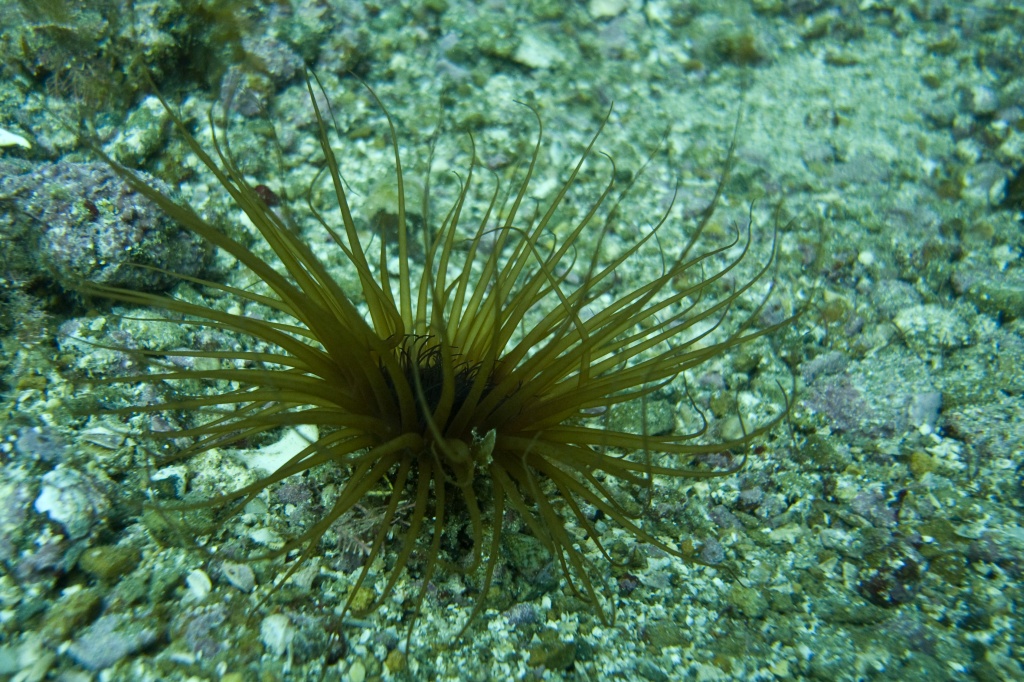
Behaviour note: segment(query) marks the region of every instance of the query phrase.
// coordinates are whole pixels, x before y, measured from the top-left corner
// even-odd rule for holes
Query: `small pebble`
[[[222,566],[222,571],[225,578],[231,585],[243,592],[251,592],[255,586],[255,576],[251,567],[246,564],[242,564],[229,562],[225,562]]]
[[[62,597],[53,604],[53,608],[47,610],[43,619],[42,630],[46,636],[58,641],[64,640],[74,632],[86,626],[98,613],[102,604],[102,594],[96,589],[82,589]]]
[[[347,675],[348,682],[364,682],[366,678],[366,669],[364,664],[360,660],[356,660],[349,668]]]
[[[530,666],[541,667],[552,671],[561,670],[568,670],[573,664],[576,658],[578,644],[574,641],[566,641],[555,640],[551,641],[542,641],[532,646],[529,651],[530,656],[529,661]]]
[[[405,670],[406,666],[406,655],[397,649],[393,649],[387,656],[385,661],[385,665],[390,673],[395,674]]]
[[[925,475],[936,470],[937,466],[935,459],[926,453],[918,450],[916,450],[909,455],[908,465],[911,472],[917,479],[921,479]]]
[[[119,577],[129,572],[137,566],[141,558],[139,550],[133,547],[108,545],[101,545],[86,550],[79,559],[78,566],[85,572],[102,580],[108,581]]]

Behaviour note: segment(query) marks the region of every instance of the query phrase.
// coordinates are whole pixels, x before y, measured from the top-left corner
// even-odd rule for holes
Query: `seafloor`
[[[403,2],[179,0],[8,3],[1,8],[0,144],[0,439],[0,678],[15,680],[672,680],[1024,680],[1024,629],[1021,625],[1024,491],[1024,5],[997,0],[884,2],[619,0],[487,2]],[[275,544],[278,531],[310,521],[311,485],[295,483],[267,493],[222,527],[207,523],[185,542],[139,502],[147,495],[245,480],[273,443],[239,453],[215,452],[154,473],[142,429],[175,429],[173,415],[143,423],[79,410],[154,400],[144,387],[83,385],[78,379],[131,372],[133,348],[231,348],[230,335],[186,336],[186,328],[75,294],[81,278],[145,288],[168,286],[159,272],[124,266],[136,260],[247,287],[232,263],[183,237],[119,190],[83,141],[91,133],[110,154],[167,182],[177,196],[237,237],[249,229],[171,129],[154,93],[164,93],[206,143],[210,107],[230,107],[232,152],[243,170],[299,213],[318,159],[302,65],[319,76],[337,121],[340,162],[363,222],[394,202],[386,121],[359,79],[372,87],[395,121],[409,178],[421,171],[440,122],[433,172],[465,170],[468,130],[481,160],[482,201],[498,177],[530,156],[538,125],[524,102],[537,109],[545,129],[531,200],[548,200],[612,107],[596,148],[615,160],[617,180],[640,176],[620,211],[620,235],[650,229],[679,189],[660,248],[670,251],[712,195],[734,141],[733,167],[712,232],[752,219],[760,256],[778,233],[773,278],[781,311],[805,310],[792,329],[756,349],[714,359],[685,380],[690,401],[726,431],[737,409],[754,424],[796,381],[789,419],[752,448],[745,470],[723,479],[658,481],[643,523],[662,539],[693,548],[704,565],[687,564],[600,523],[629,565],[607,571],[614,623],[572,596],[542,551],[525,534],[510,540],[486,609],[462,641],[454,637],[477,599],[470,578],[439,574],[406,641],[415,577],[403,578],[389,604],[361,619],[337,613],[359,564],[359,533],[337,531],[320,556],[271,594],[281,563],[225,561],[217,550]],[[611,163],[599,155],[580,174],[579,198],[601,192]],[[685,400],[656,406],[671,426],[694,417]],[[316,247],[344,281],[347,266],[325,240]],[[182,284],[175,295],[219,306],[211,292]]]

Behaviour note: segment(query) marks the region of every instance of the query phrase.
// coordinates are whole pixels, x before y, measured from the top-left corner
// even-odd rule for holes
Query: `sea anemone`
[[[478,595],[465,626],[483,609],[508,533],[528,532],[547,549],[574,594],[597,605],[602,619],[611,613],[592,549],[614,564],[601,528],[608,523],[672,555],[694,560],[679,544],[647,529],[643,519],[657,477],[711,477],[733,472],[743,461],[747,446],[783,418],[790,402],[784,391],[772,417],[715,437],[699,409],[695,428],[650,431],[645,412],[652,399],[671,390],[691,404],[683,375],[790,324],[793,318],[758,321],[772,294],[776,228],[758,243],[749,222],[709,249],[698,246],[726,186],[732,148],[709,205],[696,215],[686,242],[666,247],[658,238],[673,212],[669,206],[646,231],[603,261],[605,241],[623,219],[614,163],[607,157],[610,178],[590,204],[576,211],[567,202],[607,120],[607,116],[552,198],[537,210],[528,209],[528,192],[542,146],[541,117],[533,152],[505,193],[497,182],[480,210],[470,209],[480,171],[473,154],[447,211],[432,225],[428,172],[422,208],[422,251],[417,251],[394,122],[373,94],[388,123],[394,155],[392,220],[397,236],[367,235],[353,214],[316,82],[306,79],[324,167],[307,194],[307,208],[355,273],[349,280],[336,278],[268,197],[277,197],[247,179],[233,156],[227,133],[219,136],[211,111],[212,148],[205,149],[163,99],[178,133],[258,231],[263,243],[245,245],[97,149],[113,169],[172,218],[236,260],[257,284],[239,286],[183,275],[180,279],[237,304],[235,309],[97,284],[83,284],[82,293],[157,311],[172,324],[236,334],[240,348],[145,351],[145,370],[130,376],[98,377],[93,384],[146,384],[175,392],[161,402],[100,410],[122,418],[170,413],[187,420],[184,428],[140,433],[151,444],[157,468],[294,427],[312,427],[308,443],[275,470],[247,485],[202,499],[151,502],[169,518],[206,508],[234,513],[277,484],[325,466],[337,473],[336,495],[316,520],[259,558],[286,557],[292,561],[278,585],[319,552],[324,534],[345,514],[372,504],[377,517],[344,610],[374,571],[382,571],[372,603],[359,603],[362,611],[373,610],[391,595],[405,573],[416,579],[414,606],[418,612],[438,571],[469,575]],[[622,285],[624,269],[654,252],[662,256],[654,276],[636,285]],[[699,463],[701,455],[734,452],[734,466],[718,468]],[[641,413],[640,426],[625,427],[616,416],[629,408]],[[328,222],[329,210],[340,216],[340,226]]]

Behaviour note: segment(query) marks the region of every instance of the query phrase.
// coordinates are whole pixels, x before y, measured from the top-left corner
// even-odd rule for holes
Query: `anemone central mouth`
[[[445,348],[442,341],[432,336],[407,335],[399,348],[399,362],[402,374],[397,381],[382,367],[385,377],[397,398],[403,390],[413,397],[415,408],[415,424],[405,424],[406,430],[414,429],[425,435],[434,430],[431,425],[447,437],[468,438],[470,434],[451,433],[452,422],[470,399],[478,400],[487,394],[492,387],[489,378],[480,376],[481,364],[467,361],[454,347]],[[482,387],[478,385],[478,381],[485,381]]]

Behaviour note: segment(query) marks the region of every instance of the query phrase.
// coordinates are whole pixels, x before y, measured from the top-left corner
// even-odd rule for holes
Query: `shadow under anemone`
[[[181,279],[234,301],[235,311],[168,296],[86,283],[82,293],[158,311],[165,322],[232,333],[244,341],[238,349],[135,351],[145,358],[145,372],[92,379],[93,385],[138,384],[167,387],[174,395],[158,403],[92,411],[121,418],[166,413],[189,415],[192,426],[137,435],[154,443],[154,466],[160,468],[216,449],[238,447],[282,429],[308,428],[309,440],[279,467],[249,484],[197,500],[150,502],[185,533],[188,511],[219,509],[225,521],[271,487],[322,467],[334,467],[336,493],[310,525],[283,538],[281,546],[248,557],[291,561],[277,587],[323,550],[322,538],[343,516],[376,504],[361,551],[365,555],[342,608],[352,613],[361,587],[372,587],[374,597],[357,610],[372,612],[392,596],[403,575],[414,576],[410,631],[438,571],[465,574],[478,595],[461,631],[483,610],[500,561],[503,535],[525,531],[538,540],[560,568],[569,590],[593,605],[604,623],[614,615],[597,554],[616,565],[596,518],[670,554],[695,562],[675,541],[645,529],[643,516],[656,478],[714,477],[735,472],[746,458],[725,469],[702,466],[695,459],[724,451],[741,452],[786,416],[792,398],[784,394],[773,416],[730,437],[712,437],[700,409],[693,431],[648,432],[646,409],[651,399],[672,388],[687,395],[681,375],[792,324],[796,314],[762,325],[757,320],[772,296],[776,229],[751,268],[756,243],[749,223],[713,249],[697,246],[720,200],[732,157],[732,148],[710,204],[696,216],[685,243],[665,250],[657,236],[669,222],[671,205],[646,230],[602,263],[603,246],[623,219],[620,203],[632,185],[616,195],[614,162],[602,191],[554,238],[556,222],[573,210],[566,203],[608,117],[550,200],[533,211],[524,208],[542,144],[541,118],[533,153],[504,197],[497,182],[481,210],[469,209],[478,168],[473,157],[439,225],[430,225],[429,170],[423,199],[420,268],[411,263],[414,243],[395,126],[384,107],[394,151],[395,240],[361,237],[330,138],[331,116],[320,107],[314,82],[306,81],[324,166],[307,193],[307,208],[355,274],[346,286],[267,200],[267,189],[246,179],[211,114],[212,149],[206,150],[161,97],[178,133],[260,234],[259,249],[235,240],[98,149],[97,153],[123,178],[171,217],[236,260],[258,284],[247,288],[183,275]],[[662,264],[640,284],[622,286],[622,270],[657,249]],[[626,408],[642,414],[640,428],[623,428],[611,417]],[[581,258],[576,245],[589,230],[590,251]],[[246,306],[266,311],[263,317],[245,315]],[[334,205],[318,205],[324,188]],[[340,226],[327,221],[328,211],[340,216]]]

